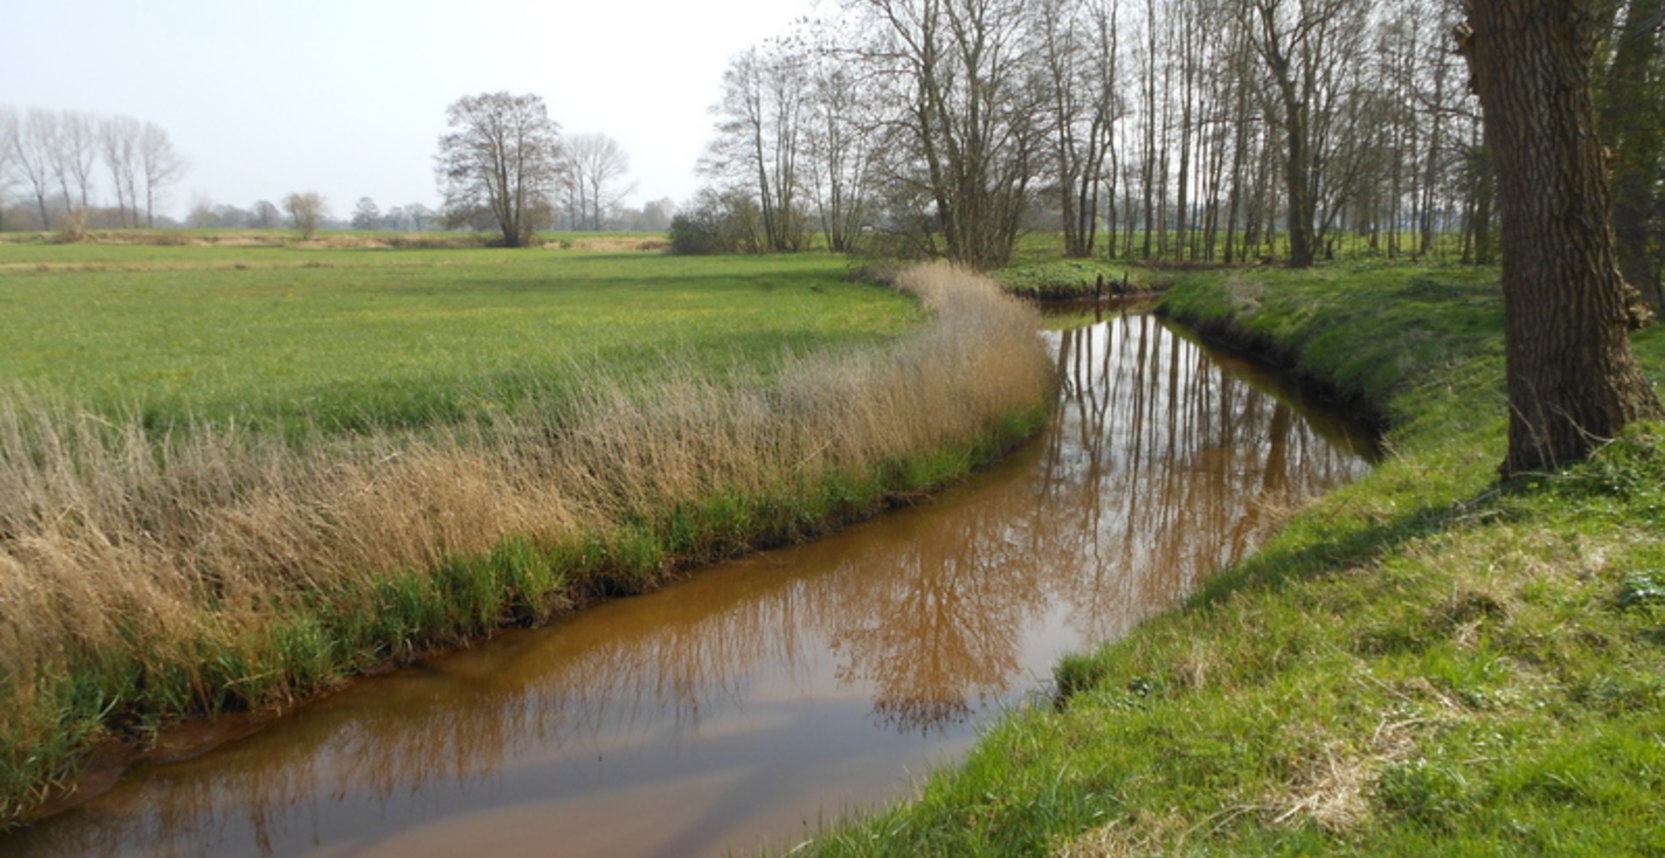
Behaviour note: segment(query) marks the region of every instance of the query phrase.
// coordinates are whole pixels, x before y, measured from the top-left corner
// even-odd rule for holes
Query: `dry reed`
[[[787,356],[769,373],[706,378],[675,359],[654,379],[592,374],[584,386],[469,425],[419,434],[320,439],[303,445],[220,425],[155,438],[136,420],[117,425],[87,413],[16,400],[0,408],[0,742],[0,824],[17,817],[73,770],[95,738],[187,714],[263,705],[312,690],[353,670],[486,630],[512,617],[543,618],[589,593],[639,590],[672,568],[766,541],[795,538],[966,468],[990,440],[1011,441],[1013,415],[1038,415],[1052,381],[1032,312],[983,279],[944,267],[921,267],[896,278],[931,311],[932,322],[894,344],[862,352]],[[494,566],[536,566],[537,576],[484,574]],[[496,589],[459,609],[459,593],[484,586]]]

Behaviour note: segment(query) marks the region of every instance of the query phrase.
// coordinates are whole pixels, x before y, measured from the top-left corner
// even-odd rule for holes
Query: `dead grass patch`
[[[547,248],[551,247],[563,249],[604,252],[666,252],[671,247],[668,239],[656,237],[598,236],[596,237],[568,239],[544,245]]]

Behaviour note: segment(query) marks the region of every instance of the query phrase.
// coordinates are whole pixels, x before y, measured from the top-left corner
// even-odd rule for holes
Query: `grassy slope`
[[[930,780],[919,800],[822,836],[807,852],[822,855],[1621,855],[1665,852],[1665,481],[1665,429],[1644,426],[1575,469],[1499,488],[1494,479],[1504,431],[1499,297],[1486,273],[1454,269],[1361,269],[1192,276],[1165,299],[1168,311],[1208,324],[1230,319],[1250,334],[1294,351],[1302,369],[1381,405],[1392,418],[1391,455],[1375,473],[1311,506],[1257,555],[1218,576],[1189,606],[1096,653],[1067,659],[1058,669],[1061,706],[1018,713],[990,731],[967,762]],[[1637,349],[1656,380],[1665,375],[1665,334],[1656,328],[1638,337]]]
[[[834,256],[697,258],[556,251],[432,250],[315,250],[274,247],[172,247],[0,244],[0,342],[7,343],[0,383],[68,397],[106,412],[136,408],[152,423],[182,418],[311,421],[357,428],[459,419],[535,387],[555,386],[604,364],[629,372],[652,372],[668,352],[713,368],[769,362],[782,350],[878,344],[918,320],[907,300],[847,281],[845,262]]]

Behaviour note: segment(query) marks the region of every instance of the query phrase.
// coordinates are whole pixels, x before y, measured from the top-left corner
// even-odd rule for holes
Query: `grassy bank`
[[[304,443],[233,420],[194,422],[171,432],[85,409],[12,403],[0,410],[0,731],[0,818],[10,820],[72,778],[95,742],[111,736],[143,737],[172,718],[260,707],[304,696],[357,672],[489,632],[505,623],[538,622],[591,598],[641,591],[679,568],[760,545],[799,539],[955,478],[1037,426],[1051,389],[1052,370],[1034,335],[1035,315],[985,281],[942,269],[921,269],[899,279],[925,310],[926,323],[866,345],[776,353],[768,360],[710,363],[676,352],[657,355],[651,372],[630,363],[586,367],[565,385],[529,388],[518,400],[410,431],[378,424],[352,433],[313,433]],[[785,290],[804,284],[778,272],[770,282]],[[743,300],[763,303],[754,282]],[[654,296],[675,303],[675,289]]]
[[[814,855],[1640,855],[1665,853],[1665,427],[1640,427],[1576,468],[1500,486],[1494,476],[1504,448],[1500,301],[1493,271],[1356,267],[1304,273],[1266,271],[1193,275],[1167,294],[1165,309],[1261,349],[1277,348],[1306,372],[1379,407],[1391,420],[1388,457],[1374,473],[1310,506],[1255,556],[1217,576],[1186,609],[1147,624],[1126,640],[1064,661],[1056,671],[1058,705],[1016,713],[989,731],[966,762],[929,780],[919,800],[828,832],[803,850]],[[1665,377],[1665,335],[1655,328],[1638,336],[1637,347],[1654,379]]]
[[[1128,264],[1120,264],[1094,260],[1039,259],[1016,262],[996,272],[994,276],[1008,291],[1021,297],[1040,300],[1074,300],[1108,297],[1120,293],[1149,291],[1152,279],[1148,269]]]

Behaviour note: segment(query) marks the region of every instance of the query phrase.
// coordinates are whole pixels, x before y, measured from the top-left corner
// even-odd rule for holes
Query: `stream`
[[[650,595],[600,604],[541,629],[510,631],[471,649],[367,680],[192,759],[136,766],[103,795],[0,840],[0,854],[21,858],[104,856],[706,856],[788,849],[822,822],[908,796],[931,768],[953,763],[1000,712],[1048,694],[1052,667],[1062,655],[1122,636],[1140,620],[1176,606],[1212,571],[1250,552],[1296,506],[1369,468],[1369,431],[1315,410],[1256,367],[1198,345],[1189,335],[1148,314],[1131,313],[1047,334],[1063,379],[1056,415],[1040,438],[931,502],[846,528],[821,540],[717,565]]]

